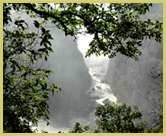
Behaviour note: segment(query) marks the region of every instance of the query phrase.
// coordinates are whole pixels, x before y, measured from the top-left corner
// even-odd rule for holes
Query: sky
[[[85,55],[87,51],[90,47],[89,48],[89,43],[92,41],[93,37],[94,36],[86,34],[86,36],[82,35],[79,35],[78,41],[77,42],[78,44],[78,48],[83,55],[84,57],[85,62],[87,66],[92,65],[98,64],[102,62],[104,60],[109,60],[108,57],[104,57],[103,55],[97,57],[96,55],[92,55],[89,57],[85,58]]]

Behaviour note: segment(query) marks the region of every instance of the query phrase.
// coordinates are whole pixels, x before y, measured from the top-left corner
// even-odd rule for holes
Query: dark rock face
[[[102,103],[107,104],[111,103],[112,102],[108,99],[106,99],[102,101]]]
[[[114,94],[117,98],[119,103],[125,103],[128,105],[136,105],[139,107],[140,111],[143,111],[143,113],[150,113],[155,110],[158,110],[148,102],[145,98],[147,98],[148,97],[153,103],[156,99],[157,109],[158,107],[159,109],[159,105],[163,103],[162,96],[163,98],[163,95],[162,76],[157,76],[157,78],[153,78],[152,74],[153,75],[160,75],[163,71],[163,42],[159,43],[155,42],[155,40],[143,40],[143,46],[139,49],[142,51],[142,55],[139,57],[139,61],[136,61],[121,55],[117,55],[115,58],[111,59],[110,60],[105,78],[106,83],[110,84],[112,90]],[[156,20],[162,21],[162,16],[163,16],[162,12],[158,13],[157,10],[158,8],[162,8],[162,4],[158,4],[158,6],[157,7],[154,3],[155,6],[150,9],[154,12],[149,12],[147,15],[142,18],[144,19],[148,19],[148,18]],[[155,92],[158,88],[159,92]],[[147,117],[143,115],[143,117],[147,119]],[[148,94],[149,90],[151,95]],[[158,101],[157,100],[161,99],[162,100]],[[150,117],[148,114],[148,119]],[[156,14],[155,12],[154,10],[156,10]],[[161,107],[160,110],[162,109]],[[154,115],[153,118],[155,117]]]

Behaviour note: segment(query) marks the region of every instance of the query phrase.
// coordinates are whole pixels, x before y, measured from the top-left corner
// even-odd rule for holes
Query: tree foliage
[[[107,104],[103,106],[104,105],[98,106],[95,113],[95,117],[96,116],[100,118],[96,120],[96,123],[98,127],[98,131],[99,130],[102,132],[120,133],[135,133],[144,132],[144,127],[143,125],[137,126],[136,124],[135,126],[133,121],[136,119],[141,119],[142,115],[143,114],[139,111],[138,110],[137,106],[133,106],[134,110],[133,112],[130,106],[127,107],[126,104],[120,105],[116,104],[112,103],[114,104]]]
[[[89,56],[93,54],[100,55],[101,53],[110,58],[114,57],[118,52],[129,57],[131,57],[137,60],[141,53],[138,48],[138,47],[142,45],[142,40],[146,38],[155,38],[156,42],[161,42],[163,26],[162,22],[157,20],[155,21],[149,19],[145,21],[140,21],[140,15],[145,15],[149,11],[149,7],[153,4],[145,3],[140,4],[136,3],[112,3],[107,5],[102,3],[98,4],[84,3],[67,3],[53,4],[55,8],[50,4],[33,4],[27,3],[25,4],[12,4],[15,8],[17,10],[23,9],[27,11],[25,12],[33,17],[35,13],[39,17],[46,19],[44,20],[49,20],[53,23],[60,29],[65,32],[66,37],[68,35],[75,36],[80,33],[83,33],[93,35],[94,37],[90,44],[90,49],[87,51],[86,56]]]
[[[80,125],[79,121],[78,123],[77,121],[75,125],[73,128],[69,133],[81,133],[85,132]]]
[[[44,57],[46,61],[50,52],[53,52],[51,45],[50,40],[53,39],[48,30],[43,27],[43,23],[41,22],[34,21],[34,24],[38,31],[37,33],[31,32],[31,34],[28,30],[28,25],[25,20],[18,18],[13,23],[10,17],[10,12],[11,8],[8,4],[4,4],[3,7],[4,12],[3,31],[3,116],[3,128],[4,132],[32,132],[30,127],[30,123],[36,126],[39,119],[43,119],[47,121],[47,124],[49,124],[48,119],[49,121],[49,112],[48,108],[49,108],[48,102],[49,98],[49,94],[50,90],[53,93],[59,89],[54,83],[50,84],[45,81],[53,71],[47,69],[43,69],[39,67],[35,67],[39,59]],[[15,27],[10,30],[7,29],[11,24]],[[36,49],[35,46],[40,46]]]
[[[96,108],[95,115],[97,117],[96,122],[96,129],[92,131],[95,133],[141,133],[145,131],[144,121],[143,123],[142,121],[139,125],[135,125],[134,121],[138,119],[140,120],[142,117],[142,112],[139,111],[137,107],[138,106],[133,106],[133,111],[132,109],[129,105],[127,108],[126,104],[120,105],[114,103],[110,103],[110,104],[101,105]],[[86,131],[79,125],[78,121],[70,132],[73,133],[82,133]],[[87,128],[89,127],[85,127]],[[89,129],[85,129],[87,130]]]
[[[76,37],[77,34],[89,34],[94,36],[94,37],[90,44],[90,48],[85,55],[89,56],[93,54],[100,55],[101,53],[111,58],[115,56],[119,52],[122,54],[137,60],[141,53],[138,48],[138,47],[142,45],[142,40],[145,38],[155,38],[156,42],[161,42],[162,22],[150,20],[143,21],[139,20],[139,16],[147,12],[152,4],[145,3],[141,4],[133,3],[112,3],[107,5],[102,3],[98,4],[84,3],[65,3],[51,4],[45,3],[41,4],[29,3],[4,3],[3,6],[3,111],[4,115],[3,126],[4,132],[32,132],[30,129],[30,121],[33,125],[37,125],[38,120],[42,118],[45,120],[49,120],[48,102],[49,98],[48,96],[50,91],[52,92],[60,90],[54,83],[50,84],[46,81],[52,71],[33,66],[39,59],[44,58],[46,62],[49,53],[53,52],[50,40],[54,40],[53,39],[48,30],[46,30],[43,24],[49,21],[64,32],[66,36],[69,35]],[[38,32],[28,32],[29,24],[20,17],[14,21],[11,18],[13,10],[14,12],[21,11],[26,13],[32,18],[40,18],[44,19],[40,23],[37,19],[33,21],[34,25]],[[11,30],[8,29],[10,25],[14,26]]]

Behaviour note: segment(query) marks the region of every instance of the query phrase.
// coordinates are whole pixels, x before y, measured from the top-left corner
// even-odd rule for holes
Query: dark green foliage
[[[130,106],[126,107],[126,104],[123,104],[122,106],[112,103],[114,104],[107,104],[103,106],[103,105],[98,106],[96,109],[95,116],[100,117],[96,121],[97,126],[100,131],[106,133],[135,133],[144,132],[144,126],[142,125],[138,126],[134,125],[134,122],[132,122],[136,119],[141,119],[142,115],[142,114],[138,109],[136,106],[132,106],[134,107],[134,111],[132,111]]]
[[[43,119],[48,122],[49,118],[49,113],[48,109],[49,107],[48,102],[49,98],[49,94],[50,90],[53,93],[59,89],[53,82],[50,86],[46,81],[52,71],[44,69],[38,67],[34,67],[34,64],[36,64],[40,58],[46,57],[45,58],[46,61],[49,53],[53,51],[51,47],[50,40],[53,39],[48,30],[45,29],[40,22],[34,21],[34,26],[38,29],[38,33],[31,32],[27,32],[28,28],[26,21],[19,18],[13,22],[10,18],[10,5],[4,3],[3,7],[4,11],[4,16],[3,39],[3,128],[4,132],[32,132],[30,122],[33,126],[37,126],[38,119]],[[11,29],[7,27],[14,23],[16,27]],[[38,41],[40,45],[37,50],[34,47],[38,45]]]
[[[143,122],[142,121],[139,125],[135,125],[134,121],[142,119],[142,112],[139,111],[137,107],[138,106],[133,106],[133,111],[132,109],[129,105],[127,108],[126,104],[120,105],[114,103],[110,103],[110,104],[101,105],[96,108],[95,115],[99,119],[96,119],[96,126],[97,128],[92,132],[95,133],[142,133],[145,131],[145,127]],[[72,129],[71,133],[75,133],[79,132],[83,133],[84,131],[78,122],[77,122],[73,129]]]
[[[39,119],[45,119],[49,125],[49,113],[48,108],[49,92],[54,93],[54,91],[58,92],[60,90],[54,83],[50,84],[45,81],[47,79],[52,71],[36,67],[33,66],[41,59],[47,60],[49,53],[53,52],[50,40],[53,39],[49,30],[46,30],[43,24],[49,21],[54,24],[65,33],[66,37],[68,34],[76,38],[76,34],[83,33],[94,35],[92,42],[90,44],[90,48],[87,52],[86,56],[89,56],[94,53],[97,55],[104,54],[111,58],[115,56],[119,52],[137,60],[141,53],[137,47],[142,45],[141,41],[145,38],[155,38],[156,42],[161,42],[162,22],[150,20],[143,21],[139,20],[139,15],[144,15],[152,4],[143,3],[143,4],[134,3],[130,4],[112,3],[108,5],[106,10],[105,4],[77,3],[65,3],[55,4],[56,8],[55,10],[50,4],[20,3],[4,3],[3,6],[3,113],[3,128],[4,132],[32,132],[31,129],[30,122],[36,127]],[[13,21],[11,18],[11,10],[18,11],[24,10],[32,19],[38,17],[44,19],[40,22],[34,19],[33,24],[37,31],[38,32],[28,32],[29,26],[26,21],[19,17]],[[78,123],[74,132],[83,132]],[[106,129],[101,123],[100,128],[107,132],[107,125]],[[15,26],[11,30],[7,28],[11,25]],[[129,120],[129,126],[133,125]],[[131,131],[139,131],[135,129]],[[127,9],[129,12],[125,13]],[[111,10],[115,8],[115,11]],[[37,44],[37,48],[33,48],[36,46]],[[82,30],[84,27],[85,31]]]
[[[69,133],[81,133],[85,132],[80,125],[79,121],[78,123],[77,121],[75,125],[73,128]]]
[[[116,3],[106,4],[100,3],[102,4],[82,3],[64,3],[56,4],[55,2],[56,10],[49,4],[39,4],[41,5],[27,3],[19,5],[21,9],[26,9],[28,15],[29,13],[32,17],[34,13],[35,13],[46,20],[50,20],[54,24],[63,31],[64,31],[66,36],[69,35],[76,37],[77,34],[83,33],[87,34],[94,35],[94,37],[90,44],[90,49],[87,51],[86,56],[90,56],[92,54],[100,55],[101,53],[110,58],[114,57],[119,52],[122,54],[132,58],[138,61],[138,57],[141,53],[138,47],[142,45],[142,40],[146,38],[155,38],[156,42],[161,42],[163,26],[161,21],[155,20],[157,21],[150,20],[150,19],[143,21],[140,20],[140,15],[145,15],[149,11],[149,7],[153,4],[145,3]],[[12,4],[16,9],[17,4]],[[38,26],[37,22],[34,24]],[[82,29],[84,26],[84,32]]]

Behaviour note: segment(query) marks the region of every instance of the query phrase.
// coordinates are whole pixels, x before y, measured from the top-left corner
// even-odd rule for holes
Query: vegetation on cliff
[[[31,127],[33,126],[37,126],[39,119],[44,119],[49,126],[49,106],[48,102],[49,98],[49,92],[59,92],[61,89],[53,83],[48,83],[47,79],[53,71],[39,67],[35,67],[40,58],[47,61],[49,54],[53,52],[50,40],[53,40],[49,30],[43,25],[49,21],[65,33],[66,36],[70,35],[76,37],[77,34],[90,34],[95,36],[90,44],[90,49],[87,51],[86,56],[90,56],[92,54],[100,55],[101,53],[110,58],[114,57],[118,53],[119,53],[137,60],[141,52],[137,47],[142,46],[142,39],[153,38],[158,42],[162,41],[163,24],[161,21],[148,19],[144,21],[140,21],[140,15],[144,15],[149,11],[149,7],[153,4],[145,3],[111,3],[107,5],[102,3],[98,4],[86,3],[61,3],[51,5],[47,3],[40,4],[30,3],[3,3],[3,132],[34,132]],[[36,32],[29,32],[29,25],[26,20],[19,17],[13,21],[11,18],[13,12],[23,12],[31,17],[35,28]],[[16,26],[10,29],[9,25],[13,25]],[[41,21],[34,20],[39,17]]]

